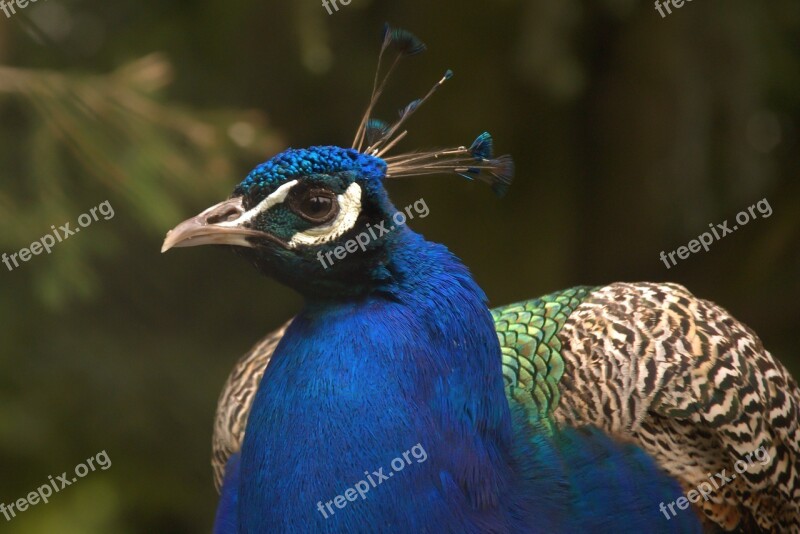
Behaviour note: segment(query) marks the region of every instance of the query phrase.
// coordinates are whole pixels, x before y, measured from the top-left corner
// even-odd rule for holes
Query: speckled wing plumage
[[[666,471],[680,480],[688,492],[711,478],[722,484],[714,474],[724,471],[730,480],[698,503],[709,519],[727,529],[735,528],[749,513],[762,529],[775,532],[800,532],[800,436],[798,432],[799,389],[788,371],[766,351],[756,334],[717,305],[693,296],[684,287],[675,284],[617,283],[595,290],[573,313],[558,335],[562,343],[565,372],[561,382],[561,402],[552,415],[557,421],[571,425],[590,423],[613,435],[632,440],[651,454]],[[754,461],[734,479],[736,461],[745,460],[762,446],[771,460],[765,463]]]
[[[255,394],[264,372],[280,340],[291,323],[291,319],[261,340],[239,360],[226,381],[219,398],[215,418],[212,446],[212,464],[215,486],[219,492],[224,476],[225,465],[232,454],[239,451],[244,435],[246,423]]]
[[[508,395],[531,410],[531,420],[574,426],[593,425],[619,439],[634,442],[654,457],[663,469],[681,481],[688,492],[725,470],[730,481],[712,492],[708,500],[697,503],[710,520],[728,530],[754,520],[763,529],[776,532],[800,532],[800,444],[797,425],[800,394],[793,378],[764,348],[756,335],[715,304],[692,296],[685,288],[674,284],[618,283],[599,288],[579,287],[492,310],[502,351],[502,366]],[[262,341],[240,360],[227,382],[220,399],[215,427],[213,465],[218,488],[227,457],[240,448],[251,399],[286,325]],[[769,454],[770,462],[752,462],[742,474],[732,479],[735,464],[761,447]]]
[[[527,404],[533,412],[550,414],[555,422],[572,426],[592,424],[617,437],[633,441],[650,453],[666,471],[680,480],[688,492],[711,478],[715,488],[722,480],[713,474],[722,473],[732,481],[713,491],[708,501],[701,499],[698,503],[710,520],[728,530],[754,519],[762,529],[780,532],[800,530],[798,412],[800,401],[797,385],[785,369],[764,348],[755,334],[713,303],[693,297],[684,287],[671,284],[615,284],[597,289],[578,288],[493,310],[503,353],[503,371],[513,397],[524,402],[526,391],[531,399]],[[768,463],[753,462],[739,475],[735,474],[736,461],[745,460],[761,447],[770,455]]]

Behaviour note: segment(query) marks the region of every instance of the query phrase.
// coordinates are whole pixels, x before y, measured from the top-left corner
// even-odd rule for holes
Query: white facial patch
[[[356,183],[352,183],[343,194],[337,196],[339,211],[336,218],[327,224],[310,228],[304,231],[294,234],[288,244],[291,249],[301,245],[313,246],[322,244],[336,239],[352,228],[355,224],[361,210],[361,187]]]
[[[298,180],[292,180],[282,185],[255,206],[241,215],[240,217],[234,220],[218,223],[218,226],[238,227],[250,221],[259,214],[270,209],[274,206],[283,202],[292,188],[298,183]]]
[[[318,245],[334,240],[352,228],[355,224],[361,209],[361,189],[358,184],[352,183],[343,194],[337,195],[339,210],[336,218],[327,224],[310,228],[304,231],[294,234],[288,244],[289,248],[295,248],[300,245]],[[238,227],[250,221],[255,217],[284,202],[292,188],[298,184],[298,180],[292,180],[282,185],[255,206],[236,219],[219,223],[217,226]]]

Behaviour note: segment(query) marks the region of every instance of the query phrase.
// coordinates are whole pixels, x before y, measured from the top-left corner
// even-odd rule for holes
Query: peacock
[[[169,231],[161,249],[213,244],[231,247],[263,273],[296,290],[306,301],[300,313],[260,342],[237,363],[223,390],[216,413],[212,465],[221,496],[214,528],[217,533],[306,532],[513,533],[532,532],[800,532],[800,436],[797,429],[800,392],[793,377],[764,347],[756,334],[717,305],[671,283],[615,283],[599,287],[576,287],[493,309],[463,263],[445,248],[412,231],[385,191],[384,181],[422,175],[453,174],[486,182],[500,196],[508,189],[515,168],[509,156],[494,157],[492,136],[483,132],[469,146],[387,155],[406,134],[405,121],[453,75],[449,69],[426,95],[403,108],[393,125],[371,117],[375,106],[399,60],[425,51],[425,45],[411,32],[386,26],[371,95],[351,148],[332,146],[290,148],[257,166],[234,190],[230,197]]]

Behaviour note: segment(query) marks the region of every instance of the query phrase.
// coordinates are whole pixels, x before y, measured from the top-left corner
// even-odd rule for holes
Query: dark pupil
[[[322,218],[329,214],[331,210],[332,204],[331,198],[324,196],[311,196],[305,200],[302,207],[305,214],[312,218]]]

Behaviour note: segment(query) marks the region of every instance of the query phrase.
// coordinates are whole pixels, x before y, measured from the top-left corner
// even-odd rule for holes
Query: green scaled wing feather
[[[560,398],[559,382],[564,374],[564,362],[561,342],[557,334],[561,330],[570,314],[580,305],[594,289],[585,285],[549,294],[539,298],[520,302],[496,308],[491,310],[502,354],[502,368],[508,396],[527,407],[532,421],[550,421],[548,417],[558,406]]]

